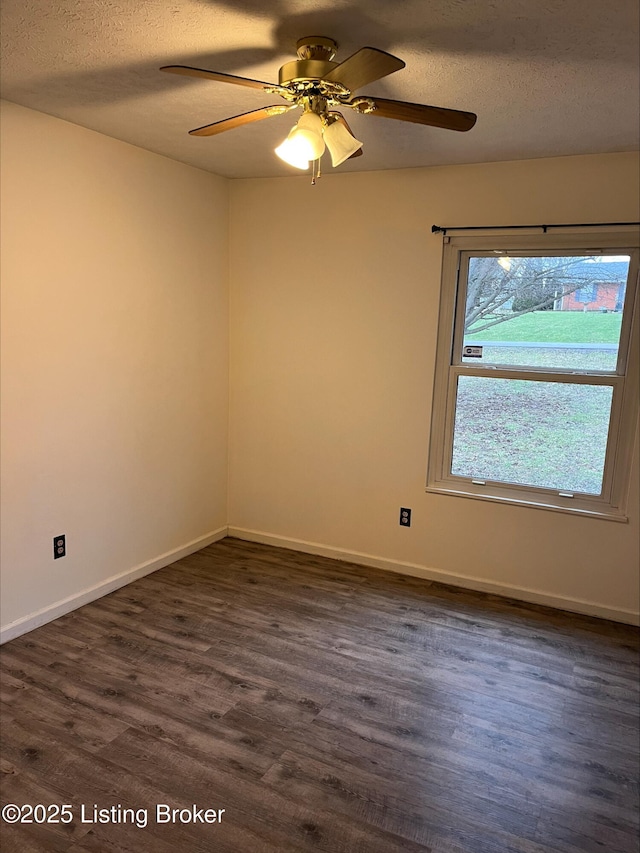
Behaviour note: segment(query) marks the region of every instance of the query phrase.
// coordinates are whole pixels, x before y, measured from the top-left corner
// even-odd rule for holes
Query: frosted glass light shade
[[[363,146],[363,143],[355,138],[340,121],[335,121],[324,129],[324,139],[331,156],[333,167],[337,167]]]
[[[322,134],[323,128],[321,119],[316,113],[309,112],[302,115],[299,121],[290,132],[287,138],[274,152],[282,159],[297,168],[307,169],[310,161],[319,159],[325,151],[325,145]]]
[[[325,150],[325,145],[322,134],[323,130],[322,120],[316,113],[308,112],[302,115],[291,135],[292,139],[309,160],[315,160],[320,158]]]

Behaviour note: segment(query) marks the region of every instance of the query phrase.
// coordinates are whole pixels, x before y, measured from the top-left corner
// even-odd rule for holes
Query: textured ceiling
[[[469,133],[458,133],[371,116],[347,115],[355,134],[364,141],[364,155],[338,167],[344,172],[632,150],[637,148],[640,123],[638,0],[399,0],[270,0],[11,0],[1,0],[0,13],[2,40],[1,73],[2,97],[230,178],[301,174],[280,162],[272,151],[293,124],[295,114],[278,116],[210,138],[189,137],[187,130],[282,100],[249,88],[159,73],[161,64],[186,64],[276,82],[279,66],[295,57],[295,40],[310,34],[331,36],[339,42],[338,61],[366,45],[380,48],[403,58],[407,68],[363,89],[366,94],[476,112],[479,120]]]

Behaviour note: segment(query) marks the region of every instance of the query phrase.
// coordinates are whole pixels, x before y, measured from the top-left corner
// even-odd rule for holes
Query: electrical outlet
[[[400,508],[400,517],[399,522],[401,526],[407,526],[407,527],[411,526],[411,508]]]
[[[60,535],[53,538],[54,559],[57,559],[66,556],[66,535]]]

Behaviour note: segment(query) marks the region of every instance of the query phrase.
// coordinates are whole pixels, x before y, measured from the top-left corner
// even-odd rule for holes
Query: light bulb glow
[[[511,260],[508,256],[503,256],[498,258],[498,263],[506,272],[510,271],[511,267]]]
[[[299,148],[289,136],[274,150],[278,157],[288,164],[298,169],[305,170],[309,168],[309,159],[302,154]]]
[[[322,134],[322,120],[316,113],[308,112],[303,115],[288,135],[285,141],[275,149],[275,153],[288,164],[301,169],[307,169],[310,161],[319,159],[325,151],[325,145]]]
[[[301,157],[305,157],[308,160],[315,160],[322,156],[325,146],[321,136],[302,128],[296,128],[291,137],[291,143],[295,146]]]

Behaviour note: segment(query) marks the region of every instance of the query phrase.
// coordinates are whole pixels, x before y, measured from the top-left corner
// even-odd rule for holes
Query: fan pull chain
[[[321,159],[319,158],[312,162],[312,179],[311,183],[313,187],[316,183],[316,179],[322,177],[321,168]]]

